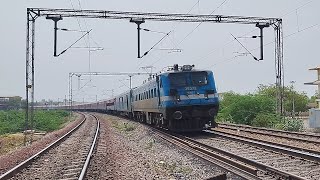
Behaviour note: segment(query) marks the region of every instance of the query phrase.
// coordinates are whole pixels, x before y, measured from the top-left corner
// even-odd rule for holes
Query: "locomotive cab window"
[[[189,83],[187,83],[188,73],[172,73],[168,76],[170,81],[170,85],[172,86],[185,86]]]
[[[195,73],[191,73],[191,78],[193,86],[194,85],[204,85],[208,84],[207,76],[207,72],[193,72]]]

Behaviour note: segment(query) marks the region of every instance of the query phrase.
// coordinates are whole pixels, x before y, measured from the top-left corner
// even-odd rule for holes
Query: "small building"
[[[320,97],[317,97],[316,101],[318,105],[317,104],[317,108],[313,108],[309,110],[309,128],[314,128],[319,129],[320,127]],[[316,70],[317,72],[317,80],[316,80],[312,82],[305,83],[305,85],[314,85],[318,86],[318,93],[320,96],[320,66],[317,66],[317,67],[309,69],[310,70]]]
[[[21,107],[21,101],[22,97],[18,96],[0,96],[0,110],[18,109]]]

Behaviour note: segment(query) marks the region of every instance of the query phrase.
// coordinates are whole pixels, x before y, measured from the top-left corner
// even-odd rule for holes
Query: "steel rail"
[[[320,158],[320,152],[316,150],[309,149],[301,147],[297,147],[297,146],[280,143],[268,141],[267,140],[259,139],[251,137],[248,137],[244,135],[239,134],[235,134],[231,132],[227,132],[221,131],[218,129],[212,129],[212,131],[213,131],[226,134],[233,136],[235,136],[247,139],[264,143],[271,144],[273,145],[282,147],[295,150],[298,151],[307,152],[311,154],[318,155]],[[314,141],[308,140],[310,141],[305,141],[302,139],[295,139],[290,137],[280,136],[281,137],[281,138],[285,138],[289,140],[301,141],[320,145],[320,142]],[[257,134],[273,136],[272,134],[264,134],[260,132],[261,133],[256,133]],[[280,137],[278,136],[277,136],[274,137]],[[253,133],[254,133],[256,132],[251,132]],[[252,131],[248,131],[250,132]]]
[[[250,129],[239,129],[236,127],[221,125],[220,124],[219,128],[233,130],[240,130],[244,132],[253,133],[263,135],[273,136],[275,137],[288,139],[297,141],[301,141],[311,143],[320,144],[320,141],[317,141],[304,138],[297,137],[293,137],[288,135],[278,134],[273,134],[272,131],[264,130],[261,131],[268,131],[266,132],[262,132],[258,130]],[[319,138],[316,136],[308,136],[313,138]],[[218,129],[213,129],[213,130],[217,131],[221,131]],[[307,136],[309,135],[305,135]]]
[[[320,134],[315,134],[299,132],[295,132],[280,130],[272,129],[268,128],[256,127],[245,125],[236,124],[224,123],[217,123],[218,125],[218,127],[222,125],[223,126],[229,126],[234,127],[245,128],[257,130],[262,130],[272,132],[287,134],[289,134],[303,136],[314,138],[320,138]]]
[[[97,126],[95,135],[89,152],[84,165],[82,169],[79,177],[78,180],[83,180],[85,177],[85,175],[89,166],[89,163],[92,156],[92,154],[96,144],[96,140],[97,140],[100,128],[100,124],[99,120],[95,115],[91,114],[89,115],[92,115],[97,121]]]
[[[258,169],[264,171],[268,171],[278,176],[284,177],[288,179],[295,180],[304,180],[305,178],[277,169],[271,166],[266,165],[253,160],[247,159],[230,152],[217,148],[207,145],[192,139],[181,135],[173,134],[174,133],[169,134],[159,130],[156,130],[160,133],[170,137],[171,138],[189,147],[207,155],[211,156],[232,166],[242,170],[249,174],[244,175],[245,176],[251,175],[252,177],[250,178],[260,179],[257,175],[257,173]],[[228,170],[242,177],[243,177],[243,175],[243,174],[235,172],[229,169],[226,170]],[[218,154],[222,154],[224,156],[222,156]]]
[[[200,146],[202,146],[208,149],[211,149],[219,151],[226,154],[231,157],[236,159],[244,163],[258,168],[266,171],[270,171],[274,173],[279,175],[284,176],[289,179],[294,180],[301,180],[306,179],[293,174],[282,171],[272,167],[258,162],[253,160],[247,159],[243,157],[237,155],[233,153],[226,151],[210,146],[207,145],[192,139],[188,137],[180,136],[182,138],[187,139],[187,140]]]
[[[47,152],[52,148],[63,141],[64,139],[70,135],[82,125],[86,120],[86,119],[85,115],[82,114],[84,117],[82,121],[75,127],[57,140],[52,143],[43,149],[26,160],[22,162],[8,171],[2,175],[0,176],[0,180],[10,179],[8,178],[10,178],[28,165],[34,160],[38,157]]]
[[[256,168],[238,161],[230,159],[230,157],[226,156],[222,151],[218,149],[218,153],[212,151],[216,151],[212,149],[211,148],[211,152],[193,143],[188,142],[188,140],[182,139],[178,136],[171,134],[168,133],[163,130],[160,130],[149,126],[147,126],[152,128],[159,136],[161,138],[171,143],[176,145],[185,150],[199,157],[220,167],[241,177],[245,179],[262,179],[258,177],[257,176],[257,170]]]
[[[204,132],[218,136],[245,143],[260,147],[269,149],[275,151],[284,153],[310,160],[319,162],[320,160],[320,153],[316,151],[313,151],[309,150],[311,152],[306,152],[307,150],[300,150],[302,149],[294,147],[287,145],[280,145],[276,143],[263,141],[264,140],[259,140],[251,138],[245,137],[239,137],[238,135],[229,133],[222,132],[218,132],[207,130],[204,131]]]

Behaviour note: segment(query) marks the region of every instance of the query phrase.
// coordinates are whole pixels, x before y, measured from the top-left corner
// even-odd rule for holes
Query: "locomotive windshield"
[[[205,85],[208,83],[207,76],[207,72],[185,72],[181,73],[173,73],[169,74],[170,85],[173,86],[191,86],[189,85],[198,86]]]
[[[187,86],[188,84],[188,80],[187,82],[188,76],[189,73],[171,73],[173,74],[169,74],[170,84],[172,86]]]
[[[191,73],[192,86],[193,85],[197,85],[195,86],[202,85],[206,85],[208,83],[207,78],[207,73],[205,72],[193,72],[195,73]]]

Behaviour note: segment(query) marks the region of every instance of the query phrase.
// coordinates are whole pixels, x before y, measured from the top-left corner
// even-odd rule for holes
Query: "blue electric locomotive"
[[[141,86],[132,90],[129,94],[132,98],[132,99],[128,115],[139,121],[157,126],[166,128],[170,130],[179,132],[184,131],[197,131],[202,130],[208,127],[215,127],[215,123],[214,119],[217,114],[219,106],[218,96],[212,71],[204,71],[194,70],[192,65],[185,65],[180,67],[176,64],[168,71],[160,74],[146,82]]]
[[[199,131],[209,127],[215,127],[215,123],[214,119],[217,114],[219,106],[218,94],[216,88],[213,73],[212,71],[199,70],[195,70],[193,65],[185,65],[181,67],[176,64],[167,71],[151,77],[140,86],[127,91],[111,99],[94,103],[81,104],[73,106],[72,110],[93,111],[97,111],[120,115],[129,117],[141,122],[147,123],[156,126],[166,128],[172,131],[180,132],[193,131]],[[68,109],[70,107],[60,107]]]

